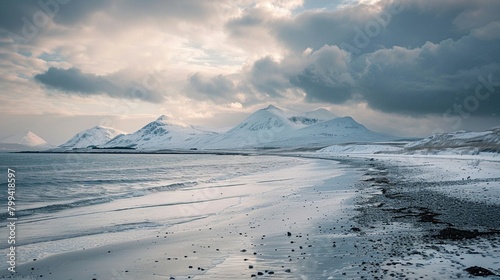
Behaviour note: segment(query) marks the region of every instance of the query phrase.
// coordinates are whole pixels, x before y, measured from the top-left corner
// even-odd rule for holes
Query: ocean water
[[[224,180],[238,177],[291,167],[301,164],[301,160],[292,158],[263,156],[178,155],[165,154],[38,154],[0,153],[1,179],[0,203],[6,207],[0,212],[1,220],[0,236],[4,237],[0,245],[0,250],[7,251],[8,245],[6,241],[8,236],[6,224],[7,212],[7,168],[16,170],[15,215],[18,219],[16,223],[16,243],[19,263],[52,254],[107,244],[111,242],[129,241],[144,235],[145,231],[149,232],[164,228],[170,224],[183,223],[215,214],[232,202],[231,198],[220,199],[214,189],[224,187]],[[203,202],[220,200],[216,207],[208,208],[203,206]]]

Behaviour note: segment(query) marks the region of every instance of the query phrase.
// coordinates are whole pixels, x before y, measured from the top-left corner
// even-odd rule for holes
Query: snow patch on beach
[[[398,146],[377,144],[347,144],[343,145],[333,145],[318,151],[319,153],[336,154],[373,154],[387,152],[398,152],[403,150],[403,148]]]

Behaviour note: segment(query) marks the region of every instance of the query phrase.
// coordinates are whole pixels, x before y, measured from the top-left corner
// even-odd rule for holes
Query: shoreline
[[[263,182],[274,187],[264,195],[240,197],[240,201],[209,219],[201,219],[188,229],[178,224],[152,237],[130,242],[59,254],[21,265],[22,275],[58,279],[151,279],[228,279],[274,277],[281,279],[313,279],[362,278],[366,279],[399,278],[417,279],[421,277],[433,279],[458,278],[500,273],[500,220],[492,213],[500,213],[500,204],[494,200],[488,204],[481,195],[474,201],[453,191],[458,187],[465,189],[472,184],[498,184],[500,177],[495,168],[500,166],[499,161],[486,160],[475,165],[464,165],[471,157],[460,159],[445,157],[420,157],[385,155],[368,155],[334,156],[315,154],[274,154],[307,159],[318,164],[306,172],[310,178],[317,177],[312,185],[303,186],[313,181],[297,178],[290,189],[284,187],[290,175],[276,171],[266,175],[269,179],[263,180],[262,174],[253,176],[253,185]],[[462,180],[456,175],[464,173],[464,167],[472,180]],[[57,267],[67,267],[72,273],[57,272]],[[326,174],[332,166],[338,167],[337,173]],[[500,279],[497,275],[491,275],[482,279]],[[442,167],[444,161],[450,165]],[[476,221],[476,225],[467,224]]]
[[[329,146],[321,145],[319,146],[307,146],[303,147],[299,146],[295,147],[265,147],[218,149],[199,149],[195,148],[189,149],[150,149],[146,150],[122,147],[110,148],[76,148],[70,149],[60,148],[56,148],[44,150],[4,150],[0,152],[8,153],[31,154],[204,154],[227,155],[267,155],[274,154],[279,155],[298,152],[314,152]],[[367,143],[356,143],[359,144],[369,144]]]
[[[154,232],[149,231],[148,235],[134,241],[57,254],[19,265],[17,276],[35,277],[35,279],[169,279],[211,279],[214,274],[219,279],[230,279],[249,278],[253,275],[260,277],[260,273],[269,276],[273,275],[285,279],[295,279],[317,272],[309,270],[315,262],[314,253],[323,234],[321,227],[327,216],[338,222],[339,234],[344,235],[346,230],[340,228],[348,225],[353,211],[351,201],[356,192],[349,185],[360,175],[348,167],[342,165],[335,161],[313,160],[304,160],[304,164],[267,173],[244,176],[224,181],[224,185],[233,185],[233,187],[216,187],[213,192],[231,192],[242,193],[237,189],[248,190],[234,202],[212,215],[186,223],[175,224]],[[204,212],[212,207],[209,203],[198,211]],[[340,263],[338,268],[351,265],[349,263]],[[1,273],[2,277],[9,279],[10,274]],[[213,206],[219,204],[215,200]]]
[[[367,262],[364,269],[376,272],[371,277],[406,279],[455,279],[467,277],[481,276],[485,279],[500,279],[500,198],[499,193],[500,171],[500,159],[474,156],[428,156],[388,155],[351,155],[349,160],[370,158],[368,169],[360,183],[360,196],[358,196],[359,214],[355,219],[359,224],[361,232],[385,246],[373,245],[373,249],[384,251],[388,257],[385,261]]]

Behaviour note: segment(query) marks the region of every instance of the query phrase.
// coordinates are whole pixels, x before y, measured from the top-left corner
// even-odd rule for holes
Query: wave
[[[43,236],[35,237],[26,242],[16,240],[16,246],[22,246],[32,244],[47,242],[51,242],[69,239],[102,234],[116,233],[139,229],[156,228],[166,226],[162,224],[146,221],[148,222],[123,223],[125,224],[110,225],[96,228],[92,228],[85,230],[80,230],[77,232],[71,232],[63,235],[53,236]],[[5,244],[0,245],[0,250],[8,248]]]
[[[159,192],[170,191],[181,188],[191,187],[197,185],[197,182],[185,182],[183,183],[176,183],[165,185],[146,188],[125,193],[94,198],[90,198],[72,201],[72,202],[54,204],[38,207],[25,209],[16,211],[16,217],[26,217],[42,213],[47,214],[69,209],[107,203],[117,200],[122,199],[145,196],[150,194]],[[9,217],[8,213],[4,212],[0,214],[0,219],[4,220]]]
[[[102,235],[113,233],[117,233],[142,229],[148,230],[149,229],[157,229],[159,228],[164,229],[174,225],[189,223],[195,221],[205,219],[211,215],[202,215],[195,217],[175,219],[167,223],[161,223],[148,221],[142,222],[135,222],[112,225],[105,225],[100,227],[90,228],[83,230],[74,231],[59,235],[42,236],[38,236],[31,238],[28,240],[16,240],[16,245],[19,246],[31,245],[39,243],[52,242],[56,242],[64,240],[68,240],[76,238],[87,237]],[[7,249],[11,245],[5,244],[0,244],[0,250]]]
[[[117,179],[113,178],[91,179],[83,178],[78,178],[72,177],[71,184],[86,186],[112,185],[121,184],[131,184],[147,182],[151,182],[153,180],[150,178],[121,178]],[[52,185],[60,185],[67,184],[67,181],[63,180],[58,181],[51,177],[36,177],[36,180],[29,180],[33,178],[27,178],[28,182],[23,182],[23,185],[35,188],[39,186],[43,186],[49,183]],[[0,183],[0,187],[7,188],[8,183],[6,181]]]

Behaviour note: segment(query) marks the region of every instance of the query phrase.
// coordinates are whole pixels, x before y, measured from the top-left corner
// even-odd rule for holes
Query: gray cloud
[[[362,56],[352,61],[350,54],[335,46],[326,46],[310,54],[293,59],[288,58],[278,62],[266,58],[256,61],[250,71],[252,74],[250,80],[256,90],[276,95],[290,88],[297,87],[306,92],[306,101],[339,104],[349,101],[358,102],[366,102],[371,108],[386,112],[414,116],[420,116],[428,114],[442,114],[451,109],[456,114],[458,105],[467,109],[469,113],[485,116],[500,115],[500,56],[496,54],[500,45],[500,41],[492,45],[490,35],[487,42],[469,35],[456,41],[449,39],[438,44],[428,43],[419,48],[409,49],[401,47],[379,50]],[[481,87],[479,99],[475,92],[478,86]]]
[[[257,98],[287,98],[291,96],[289,90],[294,90],[299,89],[306,93],[306,100],[310,102],[327,102],[337,104],[341,104],[353,98],[357,86],[355,80],[352,75],[350,54],[335,46],[325,46],[314,52],[301,54],[300,56],[290,56],[278,61],[268,56],[255,61],[252,66],[243,75],[244,83],[248,85],[243,91],[254,95],[263,94]]]
[[[471,36],[466,36],[456,41],[449,39],[437,44],[427,43],[420,48],[408,49],[399,47],[381,50],[365,56],[363,72],[359,77],[358,84],[363,97],[371,107],[384,111],[412,115],[420,115],[430,113],[441,114],[456,106],[468,107],[470,112],[479,115],[490,115],[500,113],[500,94],[496,91],[500,90],[500,56],[496,54],[496,49],[500,48],[500,41],[493,44],[487,43]],[[487,95],[488,99],[477,98],[475,91],[478,86],[483,86],[480,96]],[[480,82],[490,76],[493,80],[493,85],[487,86]]]
[[[290,87],[290,84],[288,78],[285,73],[283,67],[277,62],[270,57],[265,57],[256,61],[248,74],[247,78],[256,91],[266,94],[272,97],[282,97],[285,89]]]
[[[63,69],[51,67],[44,73],[35,75],[35,79],[45,85],[59,90],[73,92],[77,92],[89,94],[96,94],[103,90],[105,91],[112,87],[111,82],[102,77],[91,74],[83,74],[80,70],[75,68]]]
[[[63,32],[71,32],[74,27],[84,26],[95,27],[96,22],[107,22],[95,33],[122,32],[131,26],[154,26],[169,35],[174,33],[185,40],[188,46],[197,46],[198,30],[207,30],[213,25],[217,31],[224,31],[228,41],[221,42],[221,52],[237,49],[242,50],[242,57],[253,59],[259,54],[260,58],[230,75],[214,75],[195,73],[189,76],[185,82],[186,94],[194,98],[215,102],[253,102],[260,100],[289,98],[291,92],[305,93],[305,101],[338,104],[362,102],[379,111],[414,116],[443,113],[458,106],[474,108],[472,113],[482,116],[500,116],[499,86],[500,76],[500,0],[443,0],[439,1],[417,0],[381,1],[375,6],[359,5],[333,9],[304,10],[288,16],[277,16],[261,5],[244,1],[236,3],[228,0],[214,2],[193,0],[177,1],[151,0],[147,1],[119,0],[94,1],[72,1],[60,6],[53,20]],[[102,94],[118,98],[138,99],[150,102],[161,102],[164,96],[156,90],[134,91],[141,80],[136,74],[118,73],[102,76],[83,72],[76,68],[64,69],[51,67],[45,72],[35,76],[35,80],[62,93],[86,96]],[[23,17],[33,22],[33,16],[42,9],[38,0],[0,2],[0,35],[6,31],[20,34],[25,24]],[[483,94],[489,93],[488,99],[473,99],[477,86],[482,86]],[[232,19],[225,11],[234,12],[235,5],[242,13]],[[0,40],[0,48],[9,44],[5,38]],[[65,64],[47,63],[46,65],[72,65],[70,60]],[[276,59],[268,53],[282,55],[282,59]],[[42,0],[43,4],[59,0]],[[94,36],[90,32],[81,36]],[[193,59],[191,54],[184,59]],[[489,84],[484,81],[492,77]],[[246,95],[242,101],[240,94]]]
[[[302,51],[309,47],[316,50],[325,45],[337,45],[346,50],[347,45],[354,47],[359,54],[370,53],[382,48],[390,48],[397,46],[412,48],[420,47],[428,41],[435,43],[448,39],[457,40],[468,34],[472,28],[476,28],[487,24],[498,19],[498,14],[494,12],[500,9],[500,2],[492,0],[476,1],[459,0],[455,1],[398,0],[397,0],[393,1],[380,1],[376,6],[360,5],[334,10],[318,10],[306,11],[288,19],[277,21],[269,25],[272,33],[286,45],[296,51]]]
[[[225,25],[225,27],[229,34],[234,39],[243,38],[248,35],[248,34],[252,28],[267,26],[268,24],[272,24],[273,20],[269,13],[261,8],[255,7],[252,6],[244,9],[244,13],[242,16],[233,18],[228,21]]]
[[[136,99],[153,103],[159,103],[164,101],[164,97],[159,93],[154,90],[150,83],[143,83],[143,79],[137,79],[136,82],[124,73],[116,73],[105,76],[101,76],[83,72],[76,68],[64,69],[51,67],[45,72],[34,76],[35,80],[50,88],[56,89],[63,93],[83,96],[100,95],[104,94],[114,98]]]
[[[156,0],[137,1],[131,0],[110,0],[106,1],[96,0],[81,1],[73,0],[28,0],[24,1],[0,1],[0,36],[8,40],[8,46],[13,47],[16,52],[31,47],[42,49],[52,40],[57,38],[62,41],[66,38],[81,33],[82,38],[101,35],[107,37],[108,34],[121,34],[145,26],[154,26],[154,29],[159,29],[166,33],[178,34],[196,42],[198,33],[185,32],[187,28],[197,29],[204,28],[210,30],[219,25],[222,17],[232,6],[228,4],[229,0],[214,1],[174,0],[170,1]],[[87,26],[87,31],[82,31]]]
[[[235,100],[235,95],[238,91],[237,87],[234,82],[225,76],[224,75],[208,76],[201,73],[195,73],[188,76],[188,93],[193,97],[201,98],[206,98],[210,99],[214,101],[220,101],[224,100],[233,101]]]
[[[254,15],[243,13],[242,17],[234,20],[226,26],[231,32],[254,25],[264,25],[290,50],[280,62],[265,57],[256,61],[251,68],[246,78],[257,91],[276,96],[288,89],[299,88],[305,92],[307,101],[340,104],[347,102],[366,102],[371,108],[385,112],[413,116],[422,116],[428,114],[443,114],[451,109],[455,113],[460,110],[457,106],[476,116],[500,116],[500,41],[500,15],[494,12],[500,10],[500,1],[409,1],[382,1],[378,9],[365,5],[344,8],[333,11],[323,10],[307,11],[286,19],[271,19],[262,14]],[[477,97],[475,91],[481,85],[484,99]],[[483,82],[489,78],[493,79],[488,83]],[[302,54],[308,48],[307,55]]]
[[[326,46],[309,55],[305,60],[305,66],[303,70],[291,78],[292,84],[301,88],[307,93],[307,100],[315,102],[329,102],[339,104],[343,103],[352,98],[355,87],[355,82],[352,76],[350,67],[350,55],[336,46]]]
[[[123,20],[122,23],[132,22],[144,20],[159,22],[167,21],[171,22],[177,20],[187,21],[194,20],[205,20],[209,18],[217,16],[218,6],[206,1],[187,0],[177,1],[149,0],[145,1],[123,0],[112,0],[108,1],[94,0],[81,1],[69,0],[26,0],[22,1],[0,1],[0,28],[16,33],[20,33],[22,28],[28,20],[33,25],[38,26],[37,21],[40,23],[48,17],[56,23],[64,25],[72,25],[84,23],[91,15],[97,12],[105,14],[117,20]]]
[[[0,28],[14,32],[18,32],[21,28],[24,23],[23,22],[22,17],[26,17],[31,16],[38,10],[36,5],[37,1],[2,1],[0,4]]]
[[[33,31],[33,29],[39,29],[44,27],[51,21],[61,24],[73,24],[78,23],[85,19],[94,12],[108,9],[112,6],[110,1],[91,0],[85,1],[57,0],[27,0],[25,1],[2,1],[0,4],[0,28],[21,36],[23,35],[23,29]]]

